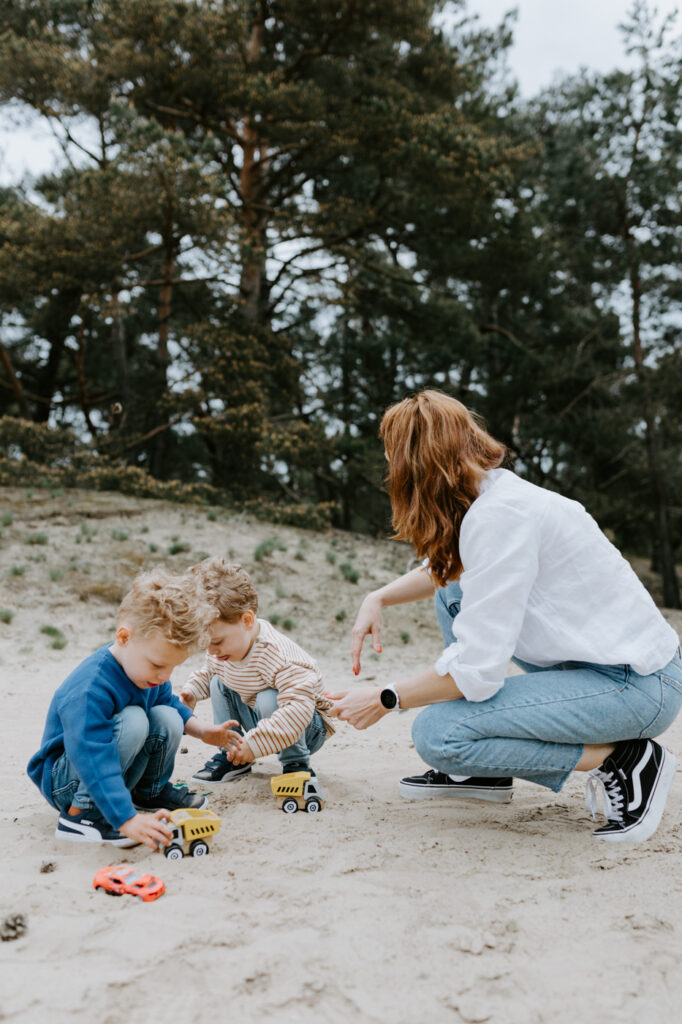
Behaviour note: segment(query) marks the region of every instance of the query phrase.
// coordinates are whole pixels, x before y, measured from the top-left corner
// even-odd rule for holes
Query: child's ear
[[[125,646],[128,642],[132,634],[130,628],[124,625],[122,625],[117,628],[115,636],[116,641],[119,646]]]
[[[246,610],[242,615],[242,621],[244,625],[248,630],[254,627],[255,621],[255,613],[251,610]]]

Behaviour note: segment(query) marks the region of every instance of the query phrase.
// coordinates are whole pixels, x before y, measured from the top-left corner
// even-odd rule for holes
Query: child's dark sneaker
[[[440,797],[448,797],[467,798],[502,803],[510,802],[513,795],[513,778],[503,777],[486,778],[482,777],[454,777],[432,769],[421,775],[403,778],[399,783],[399,794],[408,799],[418,799]]]
[[[180,784],[174,785],[167,783],[158,795],[144,795],[135,790],[132,795],[133,802],[139,810],[152,811],[163,808],[171,811],[183,808],[203,809],[207,804],[207,798],[202,794],[189,791],[187,786]]]
[[[204,783],[227,783],[251,772],[251,764],[234,765],[228,760],[224,751],[220,751],[208,760],[202,769],[198,771],[192,776],[192,780]]]
[[[60,815],[55,833],[56,838],[76,842],[98,842],[105,843],[119,847],[132,847],[140,844],[136,840],[128,838],[109,824],[99,813],[96,808],[82,810],[78,815],[70,815],[64,810]]]
[[[603,795],[605,815],[609,822],[593,832],[593,837],[613,842],[640,843],[651,837],[659,825],[675,770],[674,755],[653,740],[632,740],[617,743],[613,752],[600,766],[589,773],[586,794],[586,805],[595,817],[599,791]]]
[[[311,777],[316,777],[316,774],[309,764],[301,761],[296,761],[294,762],[290,762],[282,766],[282,774],[289,774],[291,773],[305,771],[310,773]]]

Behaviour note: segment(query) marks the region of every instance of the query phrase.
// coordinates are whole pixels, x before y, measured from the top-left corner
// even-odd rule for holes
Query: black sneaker
[[[64,811],[60,815],[55,833],[56,838],[76,842],[98,842],[105,843],[119,847],[133,847],[140,844],[135,840],[128,838],[109,824],[99,813],[96,808],[82,810],[78,815],[71,815]]]
[[[309,764],[299,761],[292,762],[282,765],[282,774],[287,774],[304,771],[310,773],[311,777],[316,777],[316,774]]]
[[[133,802],[138,809],[144,811],[152,811],[162,808],[172,811],[177,809],[186,808],[203,809],[207,804],[207,798],[202,794],[190,791],[186,785],[167,783],[159,794],[151,796],[134,791],[132,795]]]
[[[216,783],[227,783],[251,772],[251,764],[234,765],[228,760],[224,751],[220,751],[207,761],[203,768],[195,773],[192,777],[193,781]]]
[[[453,778],[447,774],[432,769],[421,775],[403,778],[399,783],[399,794],[408,799],[418,799],[440,797],[468,798],[500,803],[509,803],[513,795],[513,779],[498,777],[493,778],[475,777]]]
[[[598,795],[601,789],[604,801],[604,812],[609,822],[593,832],[593,837],[613,842],[643,842],[654,834],[660,822],[675,771],[675,756],[653,740],[632,740],[617,743],[613,752],[600,766],[589,773],[585,804],[595,817]]]

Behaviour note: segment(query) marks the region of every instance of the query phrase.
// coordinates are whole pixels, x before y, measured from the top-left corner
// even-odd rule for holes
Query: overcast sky
[[[514,45],[509,55],[509,65],[525,96],[531,96],[550,83],[556,73],[574,73],[582,66],[602,72],[625,64],[622,40],[617,26],[632,6],[632,0],[516,0],[469,0],[468,10],[478,15],[485,26],[497,25],[505,13],[514,8],[518,10]],[[30,125],[19,125],[14,117],[11,123],[0,113],[0,183],[15,182],[26,173],[39,173],[52,167],[59,154],[59,150],[48,128],[36,120]],[[682,0],[657,0],[656,7],[662,15],[681,7]],[[677,29],[682,34],[682,17],[678,17]]]

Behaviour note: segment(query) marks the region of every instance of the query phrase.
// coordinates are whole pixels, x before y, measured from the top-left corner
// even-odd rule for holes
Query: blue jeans
[[[501,690],[484,702],[471,702],[464,699],[430,705],[418,715],[412,728],[415,748],[426,763],[447,774],[489,777],[514,776],[528,780],[558,792],[580,760],[585,744],[608,744],[627,739],[656,737],[670,726],[682,707],[682,660],[678,652],[666,667],[644,677],[627,665],[603,665],[570,661],[544,668],[515,660],[526,674],[507,677]],[[456,582],[436,591],[435,608],[446,645],[453,641],[452,626],[460,607],[461,590]]]
[[[220,723],[228,719],[238,720],[244,732],[256,727],[259,721],[271,717],[278,706],[278,691],[273,688],[262,690],[257,695],[254,708],[250,708],[237,693],[221,682],[218,676],[213,676],[210,683],[210,691],[215,723]],[[295,743],[278,752],[278,756],[283,767],[294,762],[309,763],[309,757],[323,745],[326,737],[326,731],[321,717],[316,710],[307,728]]]
[[[170,779],[174,766],[175,757],[184,729],[183,719],[174,707],[163,705],[151,708],[149,715],[139,706],[128,706],[113,718],[113,737],[117,746],[123,779],[129,790],[136,790],[144,797],[156,797]],[[93,809],[94,803],[83,781],[79,778],[66,752],[56,760],[52,770],[52,796],[55,806],[60,810],[66,810],[72,804],[81,809]]]

